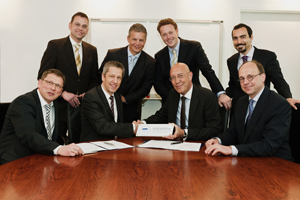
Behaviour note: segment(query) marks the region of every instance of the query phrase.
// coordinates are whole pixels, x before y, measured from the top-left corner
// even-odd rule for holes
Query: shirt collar
[[[41,95],[38,89],[37,90],[37,91],[41,105],[41,107],[44,107],[45,105],[49,105],[48,104]],[[49,104],[52,105],[53,105],[53,101]]]
[[[137,58],[138,59],[142,51],[141,50],[138,54],[134,55],[130,52],[129,47],[130,46],[127,47],[128,57],[132,56]]]
[[[102,85],[101,83],[101,87],[107,99],[111,98],[110,97],[110,96],[105,90]],[[111,95],[114,96],[114,94]]]
[[[180,94],[180,97],[184,96],[188,99],[191,99],[193,88],[193,84],[192,86],[188,92],[184,95]]]
[[[177,53],[178,53],[180,45],[180,40],[178,37],[178,43],[174,49],[175,49]],[[168,45],[169,52],[172,52],[173,48],[172,50]]]
[[[256,103],[259,99],[261,95],[265,88],[265,85],[262,90],[253,98],[253,99]],[[250,96],[249,95],[249,100],[251,100]]]
[[[244,55],[240,53],[240,58],[241,60],[243,56],[247,56],[247,60],[250,61],[252,61],[254,52],[254,47],[252,44],[250,51],[245,55]]]
[[[72,45],[73,47],[75,44],[79,44],[81,48],[82,44],[82,40],[80,43],[76,43],[71,37],[69,34],[69,38]]]

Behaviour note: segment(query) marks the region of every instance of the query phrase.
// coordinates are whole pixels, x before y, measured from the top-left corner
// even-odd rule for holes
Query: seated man
[[[124,66],[120,63],[116,61],[109,61],[104,65],[102,75],[102,84],[88,91],[85,95],[83,99],[82,108],[82,124],[81,141],[87,141],[114,138],[114,136],[123,137],[132,137],[137,129],[137,123],[134,121],[132,124],[128,123],[123,123],[123,110],[121,98],[120,94],[115,93],[120,86],[123,77],[125,72]]]
[[[166,102],[160,110],[145,120],[146,123],[175,123],[175,133],[172,135],[165,136],[165,138],[172,139],[184,137],[184,139],[195,140],[206,140],[219,134],[221,130],[221,120],[219,112],[219,107],[216,95],[209,90],[197,85],[193,84],[192,80],[193,74],[185,63],[177,63],[170,69],[170,79],[174,88],[169,93]]]
[[[289,145],[289,130],[291,119],[291,108],[288,102],[283,97],[272,91],[267,87],[264,84],[266,76],[263,66],[257,61],[251,61],[243,64],[239,70],[239,79],[241,87],[246,94],[249,94],[242,97],[237,101],[235,109],[236,111],[233,117],[229,128],[217,138],[206,141],[206,148],[205,153],[211,155],[216,155],[220,154],[239,156],[273,156],[293,161]]]
[[[49,69],[44,72],[38,82],[38,88],[32,91],[18,97],[12,102],[7,112],[6,116],[0,137],[0,160],[1,164],[5,163],[36,153],[51,155],[72,156],[84,154],[79,146],[72,144],[65,146],[61,146],[56,142],[58,134],[58,122],[57,103],[55,100],[61,95],[65,81],[65,76],[59,70],[53,69]]]

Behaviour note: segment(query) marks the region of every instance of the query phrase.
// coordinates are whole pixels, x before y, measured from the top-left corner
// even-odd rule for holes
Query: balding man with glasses
[[[213,156],[223,154],[223,155],[242,156],[274,156],[291,161],[293,160],[289,144],[289,130],[291,119],[291,106],[285,99],[265,86],[266,75],[263,67],[258,61],[249,61],[251,62],[246,62],[239,68],[239,81],[242,89],[247,95],[243,96],[237,101],[235,109],[236,111],[231,121],[230,126],[227,130],[216,138],[207,141],[205,153]]]
[[[209,90],[198,85],[193,84],[192,81],[193,74],[185,63],[177,63],[170,69],[170,80],[174,88],[170,90],[168,97],[162,108],[153,115],[143,121],[146,123],[175,123],[175,134],[165,136],[165,138],[170,139],[181,138],[191,140],[207,140],[219,134],[221,130],[221,120],[219,112],[219,107],[216,95]]]

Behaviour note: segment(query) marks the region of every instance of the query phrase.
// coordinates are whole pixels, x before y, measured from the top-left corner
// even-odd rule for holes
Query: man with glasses
[[[144,123],[175,123],[175,134],[165,136],[165,138],[170,139],[181,138],[191,140],[207,140],[219,134],[221,130],[221,120],[219,112],[219,108],[216,95],[209,90],[198,85],[192,83],[193,74],[185,63],[177,63],[170,69],[170,80],[174,88],[170,90],[167,100],[160,110],[155,113],[155,114],[144,120]]]
[[[291,108],[288,102],[282,97],[265,86],[266,75],[263,67],[258,61],[251,61],[243,64],[239,70],[239,80],[242,90],[247,94],[239,99],[236,104],[236,112],[231,121],[230,126],[227,130],[216,138],[211,139],[206,142],[206,148],[205,153],[213,156],[221,154],[225,155],[242,156],[274,156],[291,161],[293,160],[289,145],[289,130],[291,119]]]
[[[249,61],[256,60],[262,64],[264,68],[266,75],[265,85],[270,88],[270,82],[274,83],[274,86],[278,93],[286,99],[294,109],[298,109],[295,105],[296,103],[300,103],[300,100],[292,99],[292,95],[288,84],[285,80],[281,71],[277,57],[275,53],[267,50],[258,49],[252,45],[253,36],[251,28],[245,24],[242,23],[235,26],[232,31],[232,40],[234,46],[238,52],[232,56],[227,60],[227,63],[230,75],[229,86],[226,90],[227,95],[232,98],[232,106],[230,101],[226,101],[228,100],[219,98],[219,103],[224,104],[230,105],[229,108],[231,108],[231,116],[233,116],[235,108],[235,104],[239,98],[245,94],[242,89],[238,81],[238,71],[240,67],[244,62]]]
[[[44,72],[38,82],[38,88],[32,91],[18,97],[12,102],[7,112],[0,137],[0,164],[2,164],[36,153],[51,155],[72,156],[84,154],[79,146],[72,144],[65,146],[61,146],[56,142],[58,135],[58,112],[56,99],[61,95],[65,81],[65,76],[59,70],[53,69],[49,69]]]

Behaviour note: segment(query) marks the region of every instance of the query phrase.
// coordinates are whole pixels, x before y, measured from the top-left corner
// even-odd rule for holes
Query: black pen
[[[183,142],[174,142],[172,143],[170,144],[172,145],[179,144]]]

